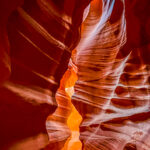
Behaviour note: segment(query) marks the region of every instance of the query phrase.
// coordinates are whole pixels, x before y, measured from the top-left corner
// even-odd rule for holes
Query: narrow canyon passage
[[[150,0],[12,0],[0,0],[0,150],[150,150],[150,79]]]
[[[61,80],[59,89],[58,90],[56,94],[56,100],[58,104],[58,107],[54,113],[50,116],[48,118],[46,123],[50,141],[50,145],[47,149],[52,148],[50,149],[67,150],[81,150],[82,146],[82,144],[79,139],[79,126],[82,120],[82,118],[81,116],[72,104],[71,101],[71,96],[73,95],[74,91],[74,87],[75,83],[77,80],[77,69],[75,65],[73,64],[72,60],[70,60],[68,69],[67,70]]]

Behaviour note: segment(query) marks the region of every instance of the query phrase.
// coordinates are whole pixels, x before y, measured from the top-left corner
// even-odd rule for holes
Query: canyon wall
[[[0,150],[38,150],[42,149],[49,150],[81,150],[81,141],[83,150],[150,150],[149,128],[150,87],[150,1],[148,0],[49,0],[1,0],[0,3],[0,138]],[[79,132],[78,126],[81,121]],[[80,132],[80,142],[78,138]]]
[[[81,40],[77,47],[75,63],[78,69],[78,79],[75,85],[75,92],[72,98],[73,103],[82,116],[83,120],[80,126],[80,138],[83,144],[83,149],[86,150],[133,150],[150,150],[149,139],[149,133],[150,129],[149,126],[150,88],[149,84],[150,82],[150,37],[149,31],[150,23],[149,25],[150,17],[150,2],[147,0],[142,1],[138,0],[131,1],[125,0],[107,0],[100,1],[99,0],[91,2],[91,7],[87,16],[83,24],[83,30],[81,36]],[[102,7],[99,7],[100,3]]]
[[[89,1],[82,0],[75,0],[71,1],[65,0],[60,1],[56,0],[24,0],[26,1],[18,0],[13,1],[9,0],[1,0],[0,3],[0,77],[0,134],[1,138],[0,143],[0,149],[23,150],[37,150],[45,148],[52,140],[52,135],[48,137],[46,126],[46,121],[48,116],[55,112],[58,104],[57,103],[55,97],[56,92],[60,84],[60,80],[67,69],[72,50],[75,48],[80,38],[80,25],[81,25],[84,8],[88,5]],[[67,141],[68,136],[67,134],[66,139]],[[66,132],[64,132],[65,137]]]

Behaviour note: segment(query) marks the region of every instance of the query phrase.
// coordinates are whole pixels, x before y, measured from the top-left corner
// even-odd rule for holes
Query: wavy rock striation
[[[78,69],[78,80],[75,86],[75,92],[72,98],[73,103],[82,116],[83,120],[80,126],[80,138],[83,143],[83,149],[88,150],[127,150],[131,149],[136,150],[150,150],[149,139],[149,123],[150,119],[149,115],[150,91],[149,81],[150,75],[150,44],[149,46],[150,40],[149,32],[147,27],[149,23],[149,13],[150,1],[142,1],[136,0],[132,1],[118,0],[102,0],[104,1],[97,0],[92,2],[88,14],[83,24],[81,40],[77,47],[75,63]],[[102,8],[98,6],[102,3]]]
[[[1,30],[0,39],[0,102],[0,134],[2,138],[0,141],[0,149],[23,150],[32,150],[43,149],[49,142],[45,123],[48,116],[56,110],[57,106],[55,98],[55,94],[60,84],[60,80],[67,69],[69,60],[71,55],[71,52],[77,44],[80,36],[80,32],[79,28],[82,21],[82,16],[84,9],[89,2],[84,0],[80,1],[73,1],[71,2],[67,0],[60,1],[49,0],[51,1],[43,0],[17,0],[13,1],[9,0],[2,0],[0,3],[0,32]]]
[[[150,0],[48,0],[1,0],[0,3],[0,137],[0,150],[38,150],[42,149],[51,150],[61,150],[80,149],[81,144],[78,139],[78,130],[71,124],[82,121],[76,115],[71,121],[70,117],[75,110],[71,103],[71,96],[75,88],[75,92],[72,97],[72,102],[81,115],[83,119],[80,126],[80,139],[84,150],[150,150],[149,126],[150,120],[150,53]],[[76,135],[76,138],[71,138]]]

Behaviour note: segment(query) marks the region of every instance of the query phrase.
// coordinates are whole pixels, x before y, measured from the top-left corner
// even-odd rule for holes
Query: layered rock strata
[[[75,93],[72,98],[73,103],[82,116],[83,120],[80,126],[80,138],[83,143],[83,150],[127,150],[131,149],[136,150],[150,150],[149,139],[149,122],[150,118],[149,116],[150,88],[149,84],[150,72],[150,44],[149,46],[150,39],[148,26],[149,22],[149,10],[150,5],[149,1],[142,1],[136,0],[132,1],[118,0],[105,0],[101,1],[97,0],[91,4],[88,15],[83,23],[83,29],[80,42],[76,49],[77,49],[75,62],[78,69],[78,80],[75,86]],[[102,8],[98,6],[101,4]]]
[[[2,0],[0,3],[0,77],[0,133],[1,137],[0,144],[0,149],[25,150],[32,150],[43,149],[49,142],[45,124],[47,117],[55,111],[57,107],[57,104],[55,98],[55,94],[60,84],[60,80],[67,69],[72,50],[73,50],[79,40],[80,34],[80,26],[82,19],[84,9],[89,2],[89,1],[73,1],[71,2],[67,0],[60,1],[54,0],[27,0],[23,1],[17,0],[13,1],[9,0]]]

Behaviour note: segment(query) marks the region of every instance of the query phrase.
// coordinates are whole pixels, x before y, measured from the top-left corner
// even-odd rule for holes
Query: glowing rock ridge
[[[149,125],[150,121],[150,25],[150,0],[60,0],[1,0],[0,3],[0,103],[0,150],[82,150],[150,150]]]

